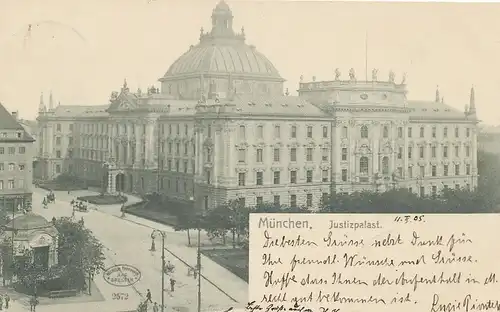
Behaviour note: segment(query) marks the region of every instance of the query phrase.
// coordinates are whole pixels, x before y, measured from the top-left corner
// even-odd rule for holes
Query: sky
[[[500,87],[500,4],[440,3],[386,3],[349,2],[277,1],[228,1],[234,16],[234,30],[239,31],[244,25],[247,41],[269,58],[287,81],[284,86],[295,94],[301,74],[307,82],[315,75],[317,80],[334,80],[334,70],[338,67],[342,73],[342,78],[347,80],[349,68],[354,68],[359,80],[365,76],[365,63],[367,55],[369,78],[372,68],[378,68],[378,79],[387,78],[390,70],[396,72],[396,83],[406,73],[409,100],[434,100],[437,85],[446,103],[461,110],[468,104],[470,89],[474,85],[478,115],[485,124],[500,124],[500,108],[497,91]],[[55,101],[65,105],[106,105],[112,91],[118,91],[126,78],[132,91],[139,87],[145,90],[163,76],[173,62],[193,45],[197,44],[201,26],[207,31],[211,28],[210,14],[218,1],[202,0],[0,0],[2,7],[0,14],[0,101],[11,111],[19,110],[20,118],[36,119],[40,95],[43,91],[46,105],[51,90]]]

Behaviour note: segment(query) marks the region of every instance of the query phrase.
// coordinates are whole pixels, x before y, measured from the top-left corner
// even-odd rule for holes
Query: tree
[[[59,245],[58,254],[59,264],[65,267],[66,277],[68,278],[67,283],[67,287],[71,288],[75,287],[80,288],[84,285],[86,275],[89,279],[89,294],[90,292],[90,284],[91,280],[95,274],[99,274],[105,267],[104,262],[105,258],[103,250],[103,246],[84,225],[82,222],[73,222],[69,217],[64,217],[56,220],[55,225],[59,233]]]
[[[191,246],[191,241],[190,230],[192,229],[196,229],[198,226],[196,210],[195,210],[194,206],[186,206],[185,209],[179,210],[176,217],[177,221],[175,227],[176,232],[177,231],[184,231],[184,229],[187,233],[188,241],[188,245]]]

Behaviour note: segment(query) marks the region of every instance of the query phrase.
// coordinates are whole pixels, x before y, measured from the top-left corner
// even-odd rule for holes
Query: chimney
[[[18,117],[18,112],[16,111],[14,112],[11,113],[11,114],[15,119],[17,122],[19,115]]]

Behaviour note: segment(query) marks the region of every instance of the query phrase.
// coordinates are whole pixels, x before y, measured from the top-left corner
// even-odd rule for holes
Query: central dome
[[[244,29],[242,28],[241,33],[237,34],[233,31],[233,14],[226,2],[222,1],[215,8],[212,13],[212,30],[209,32],[205,32],[201,29],[199,45],[193,46],[173,63],[161,80],[171,80],[175,77],[196,75],[203,74],[233,74],[237,76],[252,78],[258,78],[270,81],[284,81],[275,67],[263,54],[257,51],[255,47],[245,43],[245,38]]]

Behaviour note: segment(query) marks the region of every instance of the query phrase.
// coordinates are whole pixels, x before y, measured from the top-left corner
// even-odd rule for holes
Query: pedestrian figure
[[[148,301],[152,303],[153,303],[151,297],[151,293],[149,289],[147,289],[146,300],[147,303]]]
[[[158,308],[157,302],[155,302],[153,308],[153,312],[159,312],[159,306]]]
[[[6,294],[5,297],[5,308],[7,309],[9,308],[10,298],[8,294]]]
[[[171,278],[170,279],[171,292],[174,292],[175,287],[175,283],[176,283],[175,279]]]
[[[0,295],[0,310],[3,310],[3,302],[4,300],[3,295]]]
[[[30,311],[35,312],[36,306],[38,303],[38,299],[37,301],[36,297],[33,296],[30,300]]]

